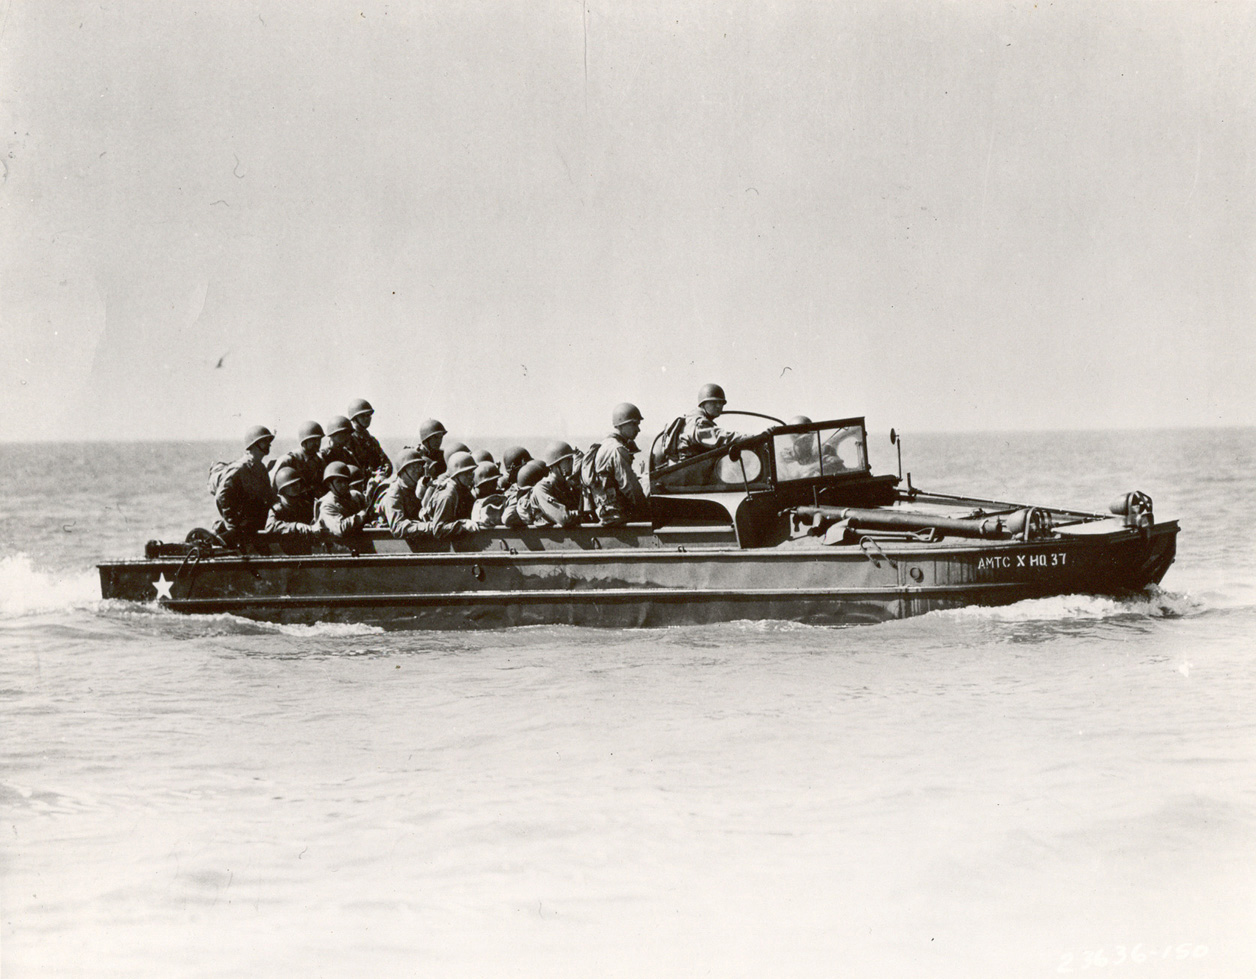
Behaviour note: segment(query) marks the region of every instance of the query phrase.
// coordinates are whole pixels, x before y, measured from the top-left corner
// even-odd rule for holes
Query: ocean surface
[[[1181,520],[1178,558],[1159,589],[1128,600],[1070,596],[842,630],[753,621],[710,627],[618,632],[546,627],[472,633],[386,633],[356,626],[276,626],[100,600],[95,561],[140,556],[146,539],[176,540],[213,518],[205,468],[237,451],[219,444],[0,445],[0,966],[4,977],[796,976],[821,977],[1251,976],[1256,973],[1256,430],[1240,430],[907,436],[903,463],[920,487],[1098,510],[1129,489],[1149,492],[1158,517]],[[876,469],[895,469],[888,440],[878,434]]]

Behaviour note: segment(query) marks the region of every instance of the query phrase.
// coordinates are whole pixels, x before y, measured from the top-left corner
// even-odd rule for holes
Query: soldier
[[[367,522],[371,517],[371,509],[370,502],[373,495],[377,496],[378,486],[373,477],[368,481],[367,473],[355,465],[348,465],[348,473],[350,494],[360,508],[367,512]]]
[[[500,525],[506,499],[499,491],[500,471],[494,462],[481,462],[475,469],[472,482],[475,499],[470,520],[476,529],[486,529]]]
[[[426,461],[425,457],[415,449],[404,450],[398,460],[396,474],[386,485],[378,506],[393,537],[413,543],[446,540],[460,535],[471,529],[466,521],[443,523],[420,519],[421,505],[420,497],[422,476]]]
[[[524,465],[520,470],[517,481],[518,494],[515,508],[517,516],[523,525],[536,526],[549,525],[550,521],[542,509],[535,495],[535,491],[548,474],[548,466],[540,460],[532,460]]]
[[[353,449],[353,425],[345,416],[334,416],[329,423],[325,432],[330,444],[322,452],[323,472],[333,462],[343,463],[347,466],[360,466]]]
[[[700,389],[698,397],[699,408],[673,421],[666,431],[664,438],[662,465],[669,465],[731,443],[741,437],[738,433],[722,429],[716,425],[714,420],[723,412],[726,400],[722,387],[716,384],[706,384]]]
[[[428,418],[421,423],[419,445],[412,447],[427,460],[425,473],[428,478],[434,480],[445,472],[445,464],[441,448],[443,438],[447,433],[442,423],[436,419]]]
[[[444,446],[443,451],[443,458],[445,462],[447,471],[452,455],[459,453],[465,453],[470,455],[470,448],[464,443],[456,440]],[[472,457],[473,462],[475,457]]]
[[[496,464],[495,460],[492,453],[486,449],[479,449],[472,453],[473,457],[477,464],[489,463]]]
[[[323,428],[315,421],[305,421],[298,430],[299,449],[288,453],[280,459],[276,466],[275,474],[286,468],[295,471],[300,478],[300,494],[308,503],[311,513],[319,494],[318,489],[321,485],[323,471],[325,467],[320,451],[322,440],[324,436]]]
[[[504,451],[503,456],[501,488],[505,491],[515,484],[520,468],[532,458],[528,450],[521,446],[511,446]]]
[[[778,479],[797,479],[811,477],[820,475],[816,453],[817,437],[814,431],[787,437],[778,437],[776,441],[777,449],[776,467]],[[789,426],[812,424],[811,418],[803,415],[791,417],[785,424]]]
[[[265,528],[271,507],[276,497],[268,472],[262,461],[269,453],[275,434],[264,426],[256,426],[245,434],[245,453],[223,470],[216,488],[215,500],[221,519],[213,531],[229,546],[244,550],[257,549],[256,535]]]
[[[449,456],[446,478],[443,483],[439,484],[424,503],[424,518],[437,523],[448,523],[458,520],[464,520],[470,518],[474,500],[470,489],[476,465],[469,452],[462,451]]]
[[[570,444],[556,440],[545,449],[544,456],[548,471],[533,488],[531,494],[531,511],[538,519],[532,519],[528,522],[544,522],[563,528],[578,525],[581,520],[580,506],[581,496],[579,489],[571,483],[575,452]]]
[[[612,416],[613,430],[597,448],[589,468],[589,487],[598,519],[604,524],[614,525],[648,516],[648,500],[632,466],[632,456],[639,450],[635,442],[643,421],[640,411],[632,403],[622,403],[615,408]]]
[[[351,449],[360,466],[369,473],[377,475],[380,479],[387,479],[393,472],[392,464],[379,442],[368,430],[372,421],[374,410],[367,400],[358,399],[349,406],[349,418],[352,426],[351,439]]]
[[[537,460],[529,460],[520,467],[515,482],[506,489],[501,523],[508,527],[521,527],[531,524],[538,513],[531,504],[531,490],[545,476],[547,469],[545,462]]]
[[[278,545],[285,554],[311,554],[314,542],[321,536],[321,530],[313,521],[314,505],[305,491],[301,475],[292,468],[282,467],[275,473],[274,482],[279,497],[271,508],[265,530],[267,534],[279,537]]]
[[[348,466],[341,462],[331,462],[325,469],[323,481],[328,490],[316,505],[316,522],[332,537],[342,542],[360,532],[365,522],[366,515],[358,500],[354,498],[350,487]]]

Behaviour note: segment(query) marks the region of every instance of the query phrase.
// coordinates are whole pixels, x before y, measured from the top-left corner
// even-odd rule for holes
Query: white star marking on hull
[[[156,592],[156,600],[164,599],[171,600],[171,590],[174,582],[166,580],[163,571],[157,580],[153,582],[153,586]]]

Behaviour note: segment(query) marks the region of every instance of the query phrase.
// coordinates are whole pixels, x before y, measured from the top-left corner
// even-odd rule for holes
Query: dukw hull
[[[1077,593],[1121,595],[1158,583],[1174,558],[1177,524],[1171,521],[1131,530],[1112,518],[1037,540],[862,541],[859,545],[826,546],[815,539],[789,541],[776,547],[744,549],[718,535],[637,527],[483,533],[442,552],[418,552],[379,533],[364,536],[358,553],[267,556],[203,556],[180,546],[153,546],[151,558],[100,565],[103,598],[158,603],[176,612],[200,614],[227,613],[280,623],[361,622],[392,628],[465,628],[544,624],[615,627],[647,627],[743,620],[783,620],[832,625],[876,622],[969,605],[999,605],[1030,598]]]

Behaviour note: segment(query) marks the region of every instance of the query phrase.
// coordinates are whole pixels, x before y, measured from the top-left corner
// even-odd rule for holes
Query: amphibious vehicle
[[[444,544],[411,544],[372,528],[345,544],[326,544],[312,554],[286,554],[282,540],[262,541],[270,555],[243,554],[200,541],[147,544],[144,558],[99,565],[103,598],[150,602],[184,613],[226,613],[281,622],[355,621],[395,628],[461,628],[553,623],[630,628],[768,618],[826,625],[874,622],[960,606],[1005,604],[1028,598],[1075,593],[1123,595],[1159,582],[1174,559],[1178,523],[1155,520],[1151,500],[1141,492],[1126,493],[1104,513],[931,493],[912,486],[899,475],[873,475],[868,462],[866,425],[861,416],[797,425],[762,416],[774,424],[764,431],[678,463],[663,464],[656,441],[648,461],[649,521],[613,526],[500,528],[478,531]]]

